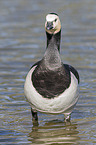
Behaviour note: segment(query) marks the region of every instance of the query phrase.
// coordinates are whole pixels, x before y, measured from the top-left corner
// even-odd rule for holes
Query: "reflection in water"
[[[77,124],[73,124],[70,122],[65,123],[61,121],[56,120],[54,121],[50,121],[44,124],[46,125],[42,126],[34,126],[33,125],[32,130],[29,134],[30,139],[29,139],[32,143],[41,144],[50,144],[55,143],[59,144],[68,143],[73,144],[73,143],[77,144],[75,143],[80,139],[78,135],[79,132],[77,130]]]

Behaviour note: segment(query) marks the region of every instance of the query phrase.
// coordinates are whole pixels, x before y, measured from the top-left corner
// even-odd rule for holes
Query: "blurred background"
[[[18,144],[32,144],[36,145],[39,144],[43,145],[48,144],[85,144],[92,145],[96,143],[96,0],[51,0],[47,1],[43,0],[0,0],[0,144],[4,145],[7,144],[13,145]],[[79,100],[76,106],[73,111],[70,124],[64,124],[64,115],[46,115],[38,112],[39,118],[39,124],[37,127],[32,124],[31,117],[30,106],[26,100],[23,88],[26,75],[32,65],[43,57],[46,47],[46,37],[44,27],[45,20],[45,16],[51,12],[56,12],[59,16],[61,21],[62,27],[61,52],[61,57],[63,62],[69,64],[75,67],[79,71],[81,81],[80,86],[80,95]]]

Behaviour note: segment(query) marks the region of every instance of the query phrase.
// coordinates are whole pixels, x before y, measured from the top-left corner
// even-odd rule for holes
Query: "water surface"
[[[22,144],[32,144],[36,145],[39,144],[43,145],[52,144],[83,144],[85,145],[96,144],[96,1],[94,0],[70,0],[65,1],[63,0],[56,1],[58,0],[49,1],[39,0],[32,1],[34,0],[15,0],[17,1],[9,0],[1,0],[0,3],[0,144],[2,145],[11,144],[9,145]],[[38,112],[39,118],[39,125],[37,126],[32,125],[30,107],[25,97],[23,88],[26,74],[31,66],[37,61],[42,58],[45,51],[46,42],[44,26],[45,18],[46,14],[50,12],[56,12],[59,14],[62,24],[61,56],[63,62],[70,64],[76,68],[79,72],[81,81],[80,86],[80,97],[78,102],[72,114],[71,119],[71,123],[64,124],[64,115],[46,115]]]

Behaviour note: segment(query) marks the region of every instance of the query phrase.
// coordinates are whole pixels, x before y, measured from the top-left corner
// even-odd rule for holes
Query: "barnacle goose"
[[[60,47],[61,29],[61,25],[59,17],[56,13],[49,13],[46,17],[45,28],[47,39],[47,41],[46,50],[43,58],[32,66],[26,77],[24,88],[24,92],[27,99],[31,106],[32,118],[34,120],[38,120],[37,111],[44,113],[54,114],[64,114],[65,117],[65,121],[70,121],[70,119],[71,113],[78,99],[78,89],[79,79],[79,75],[76,69],[71,66],[72,65],[63,64],[60,57]]]

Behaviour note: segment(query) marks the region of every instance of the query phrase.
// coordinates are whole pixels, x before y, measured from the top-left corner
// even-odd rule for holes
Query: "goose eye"
[[[56,22],[57,20],[58,19],[53,20]]]

